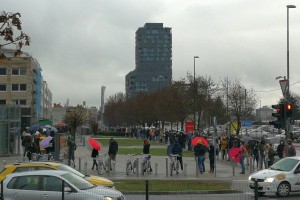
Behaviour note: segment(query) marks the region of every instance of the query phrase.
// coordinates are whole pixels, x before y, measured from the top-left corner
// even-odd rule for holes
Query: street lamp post
[[[193,94],[194,98],[194,107],[193,111],[194,113],[193,112],[194,116],[194,120],[193,118],[194,122],[194,133],[196,130],[196,88],[195,73],[195,59],[200,57],[198,56],[194,56],[194,75],[193,79],[194,78],[193,82],[194,88],[194,96]]]
[[[287,95],[289,98],[289,87],[290,83],[289,85],[290,80],[289,71],[289,9],[292,8],[296,8],[296,6],[294,5],[289,5],[285,6],[287,7],[287,78],[288,82]]]
[[[288,5],[286,6],[287,8],[287,81],[288,79],[287,85],[287,89],[286,100],[284,104],[284,111],[285,129],[285,136],[286,144],[287,146],[287,141],[290,135],[289,134],[289,126],[288,119],[286,117],[286,101],[289,99],[290,95],[289,91],[290,87],[290,83],[289,68],[289,9],[292,8],[296,8],[296,6],[294,5]],[[286,152],[287,156],[290,156],[287,151]],[[287,150],[287,147],[286,148]]]

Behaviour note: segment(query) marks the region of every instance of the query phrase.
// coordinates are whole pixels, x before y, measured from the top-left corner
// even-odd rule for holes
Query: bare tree
[[[254,111],[258,102],[258,98],[254,92],[253,89],[247,89],[241,84],[239,80],[234,80],[236,81],[231,81],[223,82],[222,84],[224,89],[223,90],[224,96],[227,96],[228,102],[228,114],[231,118],[231,122],[232,124],[235,120],[236,121],[238,126],[237,125],[236,134],[238,135],[240,131],[241,127],[241,122],[251,116],[251,115]]]
[[[77,105],[77,107],[72,108],[68,110],[66,115],[64,119],[64,123],[71,127],[71,135],[74,139],[75,142],[75,132],[78,126],[81,126],[87,124],[88,120],[88,114],[86,108],[85,108],[81,105]]]
[[[16,51],[14,56],[18,57],[22,54],[21,49],[23,46],[29,46],[30,44],[30,37],[22,31],[21,20],[20,21],[21,14],[19,13],[13,13],[9,12],[7,13],[3,11],[0,14],[0,37],[1,41],[0,45],[0,49],[4,46],[10,45],[12,44],[16,45]],[[4,54],[1,54],[0,57],[5,57]]]

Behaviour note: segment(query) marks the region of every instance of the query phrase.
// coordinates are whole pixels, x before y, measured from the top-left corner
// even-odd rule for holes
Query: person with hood
[[[259,145],[259,149],[260,159],[259,158],[260,167],[259,165],[260,169],[263,169],[263,165],[264,165],[266,169],[267,165],[266,156],[265,154],[264,151],[266,145],[267,145],[264,139],[262,139]]]
[[[295,145],[293,144],[291,139],[288,139],[287,144],[288,142],[287,151],[287,156],[292,157],[292,156],[296,156],[296,154]]]
[[[111,161],[115,161],[113,162],[115,163],[116,161],[116,155],[118,151],[118,145],[117,141],[112,138],[111,137],[110,141],[108,153],[109,156]],[[110,164],[110,166],[112,166],[112,162]],[[110,167],[110,170],[112,170],[112,167]]]
[[[177,159],[180,163],[181,170],[183,171],[183,167],[182,154],[182,148],[179,144],[178,140],[175,140],[174,144],[172,148],[172,154],[175,155],[177,154],[178,155]]]
[[[202,141],[200,140],[198,140],[198,142],[196,146],[194,148],[194,152],[195,158],[198,163],[198,169],[201,175],[204,171],[204,158],[205,160],[206,147],[204,146]]]

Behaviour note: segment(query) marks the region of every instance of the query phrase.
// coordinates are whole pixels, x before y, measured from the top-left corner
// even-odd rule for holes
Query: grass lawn
[[[207,191],[218,190],[227,190],[231,188],[231,184],[229,181],[213,180],[149,180],[149,191],[153,192],[170,191],[184,191],[203,190]],[[145,191],[145,187],[146,181],[144,180],[130,180],[126,179],[128,180],[113,180],[116,188],[117,189],[121,191]]]

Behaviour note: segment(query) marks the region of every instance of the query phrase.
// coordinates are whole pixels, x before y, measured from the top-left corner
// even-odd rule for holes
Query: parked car
[[[56,162],[25,162],[23,163],[17,163],[4,166],[4,168],[0,173],[0,181],[4,179],[9,174],[17,172],[31,171],[40,170],[62,170],[70,172],[75,174],[85,179],[93,184],[112,188],[114,185],[112,181],[103,177],[95,176],[84,175],[76,170],[62,163]]]
[[[291,138],[295,144],[296,143],[299,141],[300,141],[300,130],[296,130],[298,131],[293,131],[291,135]]]
[[[126,200],[122,193],[114,189],[104,187],[100,186],[96,186],[92,184],[86,180],[70,172],[58,170],[39,170],[37,171],[31,171],[19,173],[14,173],[7,176],[3,183],[3,194],[5,199],[13,200],[26,199],[33,199],[31,200],[40,199],[55,200],[64,198],[66,200],[77,200],[81,199],[98,200]]]
[[[268,169],[261,170],[251,174],[249,177],[249,186],[253,191],[255,188],[255,181],[259,182],[258,183],[258,191],[260,196],[266,193],[276,193],[276,195],[281,197],[288,196],[290,192],[299,191],[300,189],[300,156],[297,157],[287,157],[280,160],[274,164]]]

